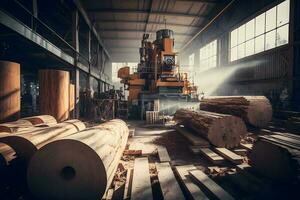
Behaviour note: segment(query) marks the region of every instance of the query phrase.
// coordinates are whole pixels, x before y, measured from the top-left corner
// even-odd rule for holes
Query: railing
[[[1,11],[2,11],[8,15],[15,18],[18,22],[25,26],[43,38],[47,40],[56,46],[61,49],[67,54],[72,57],[86,66],[90,69],[92,67],[97,69],[97,75],[104,76],[98,66],[100,64],[92,58],[92,63],[88,58],[88,48],[84,47],[81,47],[80,51],[77,51],[67,40],[63,38],[64,36],[59,35],[55,30],[33,14],[33,12],[27,8],[27,7],[17,0],[13,0],[11,1],[4,1],[6,2],[0,1],[0,7]],[[79,52],[83,50],[84,52]]]

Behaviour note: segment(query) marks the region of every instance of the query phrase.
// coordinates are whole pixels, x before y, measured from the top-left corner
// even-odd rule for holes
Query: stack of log
[[[196,111],[185,109],[181,109],[176,111],[174,118],[177,123],[183,125],[188,128],[193,130],[196,133],[210,141],[214,146],[221,147],[231,148],[235,147],[239,145],[242,138],[246,133],[247,129],[243,121],[239,118],[235,116],[223,114],[215,113],[204,111]]]
[[[125,148],[127,141],[129,130],[125,122],[121,120],[112,120],[98,126],[82,131],[70,136],[57,140],[46,145],[39,150],[32,158],[29,165],[27,175],[30,191],[39,199],[88,199],[92,200],[100,199],[103,195],[112,181],[114,175],[117,168],[118,163]]]
[[[49,117],[42,116],[35,119],[30,118],[22,119],[24,123],[16,122],[9,123],[19,128],[16,124],[26,124],[25,122],[31,121],[26,129],[14,129],[21,131],[17,132],[10,131],[5,133],[0,133],[0,187],[3,181],[9,181],[4,187],[7,187],[7,184],[11,187],[22,187],[22,190],[29,187],[33,195],[39,199],[100,199],[112,181],[123,151],[126,145],[129,132],[126,123],[121,120],[113,120],[85,130],[85,126],[80,120],[70,120],[54,125],[54,121]],[[44,124],[41,126],[35,126],[38,124]],[[51,124],[48,128],[45,124]],[[6,124],[5,126],[11,127]],[[49,119],[48,123],[46,119]],[[16,182],[17,186],[13,182]]]
[[[291,134],[277,133],[273,133],[275,134],[260,136],[256,142],[254,143],[253,148],[249,156],[251,166],[260,174],[269,178],[277,182],[288,182],[299,181],[300,175],[300,137],[296,135]]]
[[[15,134],[8,133],[6,134],[2,134],[0,138],[0,142],[10,147],[11,148],[7,148],[2,147],[1,150],[2,155],[6,158],[12,157],[12,154],[16,154],[17,157],[22,159],[28,161],[35,152],[42,146],[48,143],[57,138],[60,138],[71,135],[77,132],[85,129],[85,124],[78,120],[69,120],[62,123],[60,123],[51,127],[42,127],[40,128],[36,127],[29,129],[24,130]]]
[[[200,101],[200,109],[207,111],[220,113],[233,115],[241,118],[248,124],[252,126],[259,127],[264,127],[268,125],[272,118],[272,107],[269,101],[266,97],[262,96],[214,96],[210,97],[207,97]]]
[[[41,126],[48,127],[57,124],[57,122],[55,118],[49,115],[38,115],[40,116],[35,116],[31,117],[23,118],[16,121],[4,123],[0,124],[0,132],[3,132],[14,133],[29,130],[30,130],[34,127],[43,127]]]

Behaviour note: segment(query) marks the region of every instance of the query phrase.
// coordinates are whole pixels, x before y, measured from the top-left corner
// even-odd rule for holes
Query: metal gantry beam
[[[187,2],[198,3],[213,4],[223,3],[219,0],[175,0],[178,2],[182,1],[183,2]]]
[[[92,15],[94,19],[92,20],[98,20],[95,18],[97,14],[102,13],[100,14],[105,14],[109,15],[114,14],[144,14],[146,15],[150,13],[146,10],[142,10],[126,9],[89,9],[88,12]],[[151,11],[151,15],[171,16],[176,17],[182,17],[195,18],[206,19],[210,16],[204,15],[200,15],[184,13],[172,12],[165,12]]]
[[[144,32],[143,30],[127,29],[96,29],[100,32],[124,32],[135,33],[139,33],[143,34]],[[175,37],[176,35],[179,36],[185,36],[190,37],[194,35],[195,34],[189,33],[174,33]],[[155,35],[156,31],[147,31],[147,33],[154,33]]]
[[[95,20],[95,22],[100,24],[107,23],[124,23],[141,24],[145,24],[148,22],[145,20],[125,20],[127,19],[121,20],[113,20],[97,19],[99,20]],[[173,23],[168,23],[167,21],[166,25],[169,26],[174,26],[188,28],[202,28],[199,26],[189,25],[185,24]],[[149,20],[148,25],[165,25],[165,23],[164,22],[160,22],[150,21]]]
[[[94,34],[97,39],[99,43],[102,47],[108,57],[110,57],[109,53],[108,52],[96,30],[92,23],[91,23],[89,18],[87,14],[80,1],[81,0],[73,0],[77,8],[83,17],[85,21]]]

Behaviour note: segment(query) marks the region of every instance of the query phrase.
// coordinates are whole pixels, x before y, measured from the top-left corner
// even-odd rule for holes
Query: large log
[[[34,116],[20,119],[16,121],[0,124],[0,132],[4,132],[13,133],[24,131],[31,129],[35,126],[42,126],[46,127],[55,125],[57,122],[55,118],[49,115],[40,115],[38,116]]]
[[[68,71],[56,70],[39,70],[39,87],[40,107],[40,111],[42,114],[46,114],[54,116],[57,121],[61,122],[68,119],[69,115],[69,104],[70,102],[69,95],[70,79]]]
[[[207,139],[215,146],[220,147],[232,148],[238,146],[242,137],[246,134],[246,127],[244,123],[240,118],[230,115],[209,112],[203,111],[196,111],[185,109],[180,109],[175,112],[174,120],[188,128],[192,129],[194,132]]]
[[[123,151],[124,151],[127,141],[129,130],[125,122],[121,120],[112,120],[98,126],[84,130],[66,138],[49,143],[36,152],[30,161],[27,174],[29,188],[33,195],[39,199],[52,200],[70,199],[75,200],[82,200],[86,199],[93,200],[101,199],[104,193],[112,181]]]
[[[65,137],[73,134],[84,129],[85,129],[85,124],[78,120],[69,120],[51,127],[37,128],[27,130],[20,133],[14,134],[0,134],[0,142],[7,145],[11,147],[10,149],[0,144],[0,153],[6,157],[11,156],[12,152],[11,148],[15,151],[17,157],[27,162],[37,150],[42,146],[50,142],[55,139]]]
[[[23,118],[21,119],[29,121],[34,125],[40,125],[51,126],[57,124],[57,121],[53,116],[49,115],[38,115],[40,116],[35,116]]]
[[[210,97],[207,97],[200,101],[200,109],[207,111],[220,113],[234,115],[242,118],[246,123],[256,127],[263,127],[267,125],[271,121],[272,117],[272,107],[268,99],[264,96],[214,96]]]
[[[19,120],[11,122],[4,123],[0,124],[0,132],[14,133],[17,132],[21,131],[28,130],[28,129],[33,127],[33,125],[30,121],[26,120],[19,119]]]
[[[300,175],[300,140],[290,138],[282,136],[278,137],[270,135],[271,136],[261,137],[254,143],[251,153],[249,155],[249,162],[256,172],[277,182],[288,182],[299,181]]]
[[[20,115],[20,107],[21,109],[20,102],[20,64],[12,62],[6,61],[0,61],[0,123],[19,119]]]

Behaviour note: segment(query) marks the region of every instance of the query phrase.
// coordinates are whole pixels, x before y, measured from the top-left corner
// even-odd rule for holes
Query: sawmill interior
[[[0,200],[182,200],[186,199],[253,200],[300,199],[300,0],[90,0],[1,0],[0,5]]]

